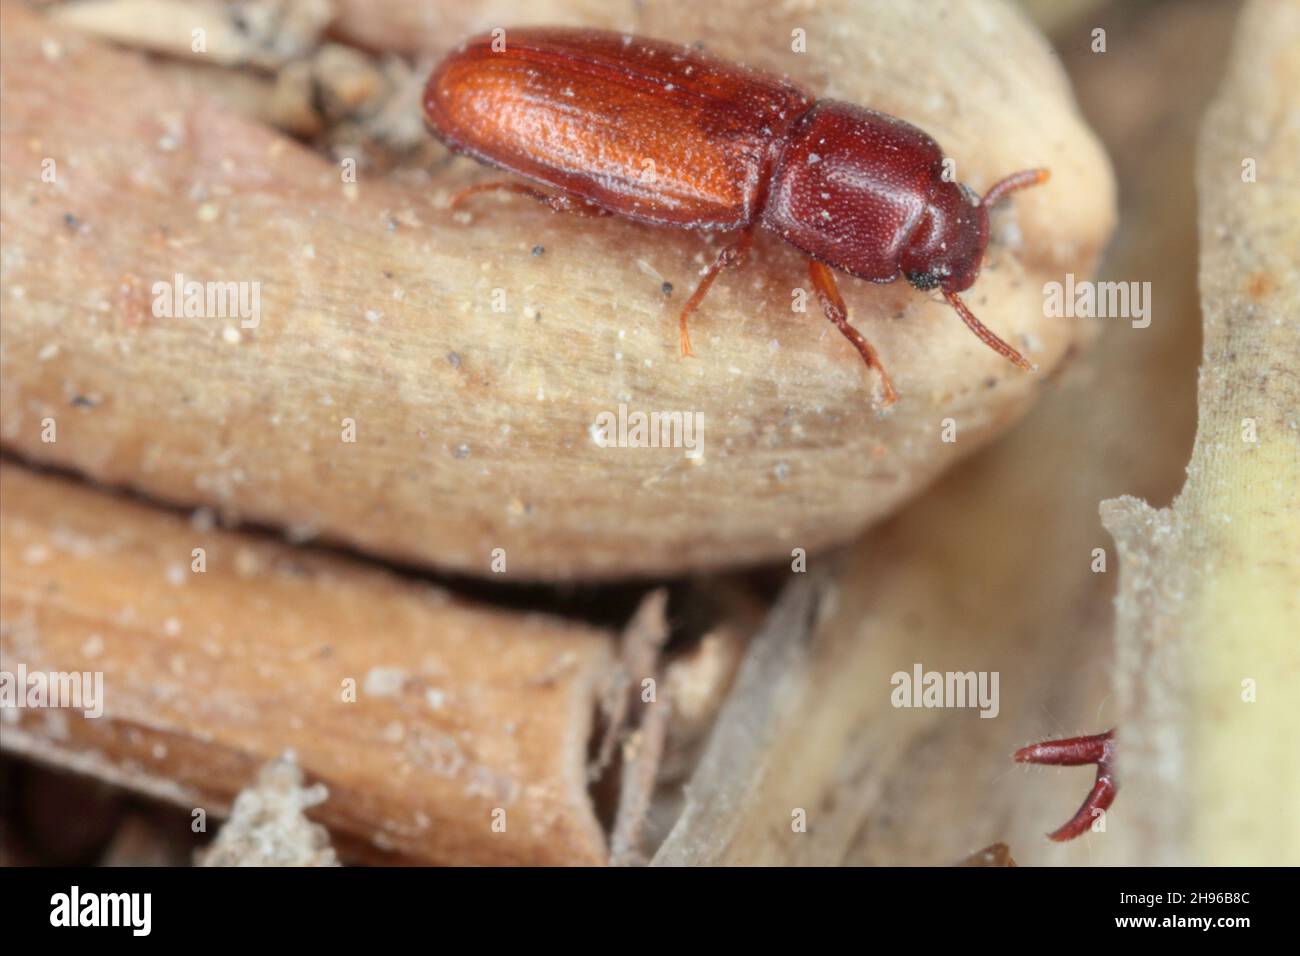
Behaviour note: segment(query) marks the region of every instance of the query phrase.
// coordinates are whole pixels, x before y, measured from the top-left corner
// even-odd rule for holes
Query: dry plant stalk
[[[52,477],[5,465],[0,470],[0,651],[7,671],[103,672],[103,716],[93,720],[65,710],[4,710],[1,740],[6,749],[220,816],[265,761],[291,748],[311,781],[325,783],[330,797],[310,814],[336,832],[425,863],[603,863],[607,850],[587,792],[586,759],[597,695],[612,662],[610,634],[536,615],[489,611],[452,598],[443,592],[344,560],[215,529]]]
[[[1102,514],[1120,549],[1122,564],[1117,636],[1117,685],[1127,860],[1146,864],[1293,865],[1300,861],[1300,696],[1300,449],[1300,278],[1295,265],[1300,242],[1300,118],[1295,93],[1300,86],[1300,11],[1293,3],[1255,0],[1242,14],[1225,84],[1204,123],[1198,156],[1204,349],[1199,388],[1200,421],[1186,484],[1171,508],[1157,510],[1131,496],[1104,502]]]
[[[747,269],[721,279],[694,325],[697,358],[678,361],[673,319],[711,246],[702,236],[554,214],[526,202],[484,201],[464,217],[446,211],[438,196],[487,172],[462,159],[438,168],[423,188],[374,178],[344,182],[337,165],[201,96],[168,87],[147,63],[65,31],[9,3],[3,7],[3,279],[7,290],[0,439],[7,450],[181,505],[197,505],[433,567],[486,575],[497,552],[513,578],[587,578],[685,571],[764,560],[849,539],[1006,427],[1034,401],[1046,375],[1084,334],[1081,324],[1043,317],[1041,283],[1052,276],[1089,273],[1113,223],[1113,184],[1105,157],[1077,114],[1055,54],[1015,9],[994,0],[958,4],[939,20],[914,2],[783,8],[724,0],[709,7],[647,2],[630,17],[587,2],[533,8],[526,14],[688,40],[707,37],[714,53],[788,74],[820,94],[874,106],[927,128],[955,159],[960,178],[980,189],[1016,168],[1050,166],[1054,179],[996,214],[989,262],[970,302],[982,319],[1041,365],[1038,376],[1021,373],[974,340],[945,304],[902,285],[843,284],[855,323],[876,343],[904,397],[887,418],[870,407],[872,377],[812,303],[802,315],[790,309],[805,263],[780,242],[761,240]],[[601,449],[590,439],[593,421],[624,404],[631,410],[700,414],[706,428],[702,459],[692,461],[679,449]],[[260,322],[157,317],[156,298],[179,275],[194,282],[258,284]],[[421,37],[447,49],[474,27],[460,4],[420,5]],[[385,2],[344,8],[381,25],[407,5]],[[935,440],[945,417],[962,423],[958,445]],[[789,49],[793,27],[816,41],[808,56]],[[57,442],[43,440],[48,419],[57,425]]]
[[[640,865],[647,861],[643,847],[644,829],[664,753],[673,706],[667,682],[662,679],[661,654],[670,634],[666,616],[668,594],[664,588],[648,593],[622,633],[619,660],[607,690],[602,708],[608,728],[599,748],[593,770],[599,769],[610,760],[614,744],[621,743],[622,764],[617,812],[610,834],[610,861],[612,865]]]
[[[814,573],[788,586],[753,640],[691,782],[687,786],[682,813],[651,861],[656,866],[763,864],[797,862],[786,855],[785,841],[771,835],[790,829],[791,817],[803,808],[772,797],[773,766],[783,761],[782,754],[807,753],[790,739],[790,719],[807,689],[804,683],[813,622],[825,576]],[[806,728],[813,749],[834,750],[818,747],[817,727]],[[826,712],[839,710],[833,704]]]

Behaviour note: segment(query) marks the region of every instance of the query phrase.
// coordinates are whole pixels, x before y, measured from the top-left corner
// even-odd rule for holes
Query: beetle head
[[[901,256],[900,267],[909,282],[919,289],[926,290],[937,288],[953,293],[970,287],[977,277],[988,240],[988,211],[977,194],[963,184],[943,180],[936,188],[918,225]]]

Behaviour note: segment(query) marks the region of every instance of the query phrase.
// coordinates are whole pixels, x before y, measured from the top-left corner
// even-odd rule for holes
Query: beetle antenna
[[[993,185],[982,198],[981,204],[985,206],[992,206],[1006,197],[1009,193],[1046,182],[1050,176],[1050,170],[1043,168],[1038,168],[1021,171],[1008,176]]]
[[[975,335],[983,342],[995,351],[1025,371],[1033,371],[1034,367],[1018,352],[983,324],[969,309],[956,293],[946,290],[941,290],[945,298]]]

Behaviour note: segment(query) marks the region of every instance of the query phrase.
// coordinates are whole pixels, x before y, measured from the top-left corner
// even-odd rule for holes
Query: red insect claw
[[[1014,756],[1016,762],[1064,766],[1097,765],[1096,781],[1080,808],[1068,822],[1047,836],[1050,840],[1060,842],[1070,840],[1088,831],[1097,815],[1109,809],[1118,791],[1114,762],[1116,742],[1113,729],[1103,734],[1038,743],[1019,749]]]

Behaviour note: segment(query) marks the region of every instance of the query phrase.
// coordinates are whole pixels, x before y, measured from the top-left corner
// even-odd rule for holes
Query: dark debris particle
[[[85,408],[93,408],[99,406],[99,400],[79,394],[72,397],[71,403],[74,407]]]
[[[75,232],[79,231],[82,227],[82,223],[79,218],[70,212],[63,213],[63,222],[69,229]]]
[[[534,256],[542,256],[545,252],[545,247],[539,244],[540,245],[534,245],[531,250],[531,254]]]
[[[449,364],[454,368],[460,368],[461,364],[461,358],[457,352],[448,352],[446,358]]]
[[[672,282],[664,281],[661,286],[662,295],[669,296],[673,293],[673,287]]]
[[[470,453],[470,449],[468,445],[463,443],[453,448],[453,456],[458,459],[464,459],[468,457]]]

